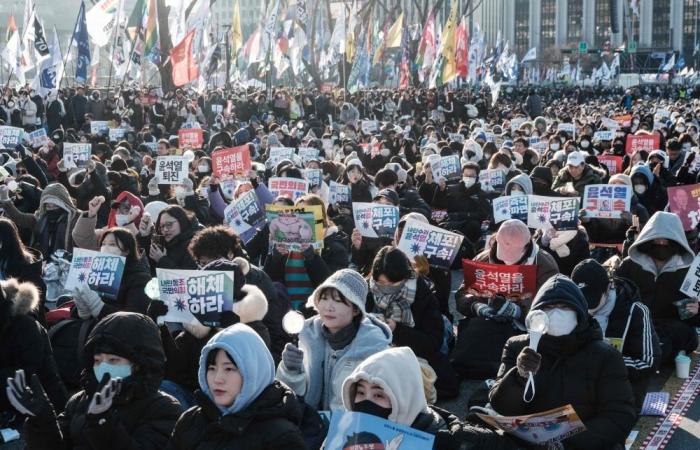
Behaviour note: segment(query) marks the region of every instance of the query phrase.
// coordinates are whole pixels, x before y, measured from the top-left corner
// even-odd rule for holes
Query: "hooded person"
[[[571,404],[587,429],[561,441],[565,449],[598,450],[621,449],[636,420],[634,398],[622,355],[604,341],[598,321],[589,316],[587,301],[577,285],[564,275],[557,274],[546,281],[536,295],[529,314],[540,310],[546,314],[549,325],[547,333],[542,336],[536,351],[529,347],[529,336],[524,334],[510,338],[504,347],[501,363],[496,380],[489,392],[491,406],[499,415],[510,416],[525,415],[542,412]],[[534,385],[530,388],[527,383],[530,372],[534,377]],[[540,448],[521,441],[523,448]]]
[[[530,175],[530,178],[532,185],[534,195],[547,196],[558,196],[551,188],[553,180],[551,169],[543,166],[538,166],[533,169]]]
[[[668,195],[665,187],[663,187],[660,181],[652,172],[649,166],[642,164],[633,166],[630,172],[630,176],[633,186],[634,191],[640,202],[647,210],[650,216],[657,212],[664,210],[668,202]]]
[[[84,449],[93,448],[106,449],[164,448],[182,409],[175,399],[158,391],[162,377],[165,358],[157,326],[145,315],[126,312],[116,312],[99,321],[90,333],[82,352],[84,368],[82,375],[83,389],[70,398],[63,413],[57,416],[39,384],[32,382],[31,389],[27,388],[23,373],[10,383],[16,396],[13,405],[26,410],[30,413],[26,423],[25,437],[28,449]]]
[[[276,380],[274,362],[264,342],[251,328],[243,324],[235,324],[219,332],[203,347],[199,358],[198,381],[200,389],[196,394],[197,405],[183,414],[176,424],[168,449],[172,450],[245,448],[250,449],[307,449],[304,439],[299,427],[302,419],[302,407],[289,387]]]
[[[533,195],[533,187],[531,179],[525,174],[519,174],[506,183],[504,194],[505,196],[514,195],[514,196],[521,195]]]
[[[120,193],[110,206],[106,228],[97,229],[98,216],[105,199],[96,197],[89,203],[87,212],[79,217],[72,232],[72,236],[77,247],[95,250],[99,250],[98,242],[101,238],[102,234],[111,228],[118,227],[123,227],[129,230],[136,237],[141,219],[145,210],[141,199],[128,191],[125,191]]]
[[[641,301],[649,308],[654,325],[662,346],[661,364],[669,364],[679,351],[690,353],[698,347],[698,338],[695,329],[700,323],[700,316],[698,312],[698,298],[692,299],[680,291],[694,255],[687,241],[680,218],[673,213],[656,212],[643,228],[616,272],[617,276],[627,279],[636,284],[639,289]]]

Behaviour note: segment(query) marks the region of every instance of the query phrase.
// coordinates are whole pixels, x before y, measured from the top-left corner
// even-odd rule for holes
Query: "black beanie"
[[[589,310],[597,308],[600,302],[602,296],[608,287],[609,283],[608,273],[604,267],[594,259],[586,259],[577,264],[574,268],[571,275],[571,279],[581,290],[587,301]]]

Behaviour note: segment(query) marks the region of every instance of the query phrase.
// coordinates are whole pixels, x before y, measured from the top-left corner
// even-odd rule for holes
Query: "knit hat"
[[[587,300],[589,310],[597,308],[601,300],[602,295],[607,289],[609,282],[608,274],[604,267],[594,259],[586,259],[577,264],[572,271],[571,278],[573,282],[577,284]]]
[[[382,189],[373,199],[373,201],[382,198],[387,200],[395,206],[399,206],[400,199],[397,193],[392,189]]]
[[[366,281],[359,272],[351,269],[341,269],[333,274],[314,290],[307,302],[306,307],[315,309],[320,297],[320,293],[327,288],[334,288],[344,296],[350,303],[354,305],[365,315],[365,305],[368,292],[368,285]]]
[[[624,183],[626,185],[632,187],[632,182],[630,176],[623,174],[616,174],[612,176],[611,176],[609,180],[609,184],[611,184],[615,181],[619,181]]]

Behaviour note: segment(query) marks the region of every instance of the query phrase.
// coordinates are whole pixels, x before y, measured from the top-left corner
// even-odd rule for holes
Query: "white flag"
[[[117,23],[117,19],[121,5],[121,0],[101,0],[90,9],[86,14],[86,20],[88,33],[94,44],[100,47],[106,46],[109,42],[113,34],[114,29]]]
[[[59,43],[59,39],[55,27],[53,33],[53,39],[50,48],[50,56],[42,60],[33,83],[34,89],[43,97],[59,88],[63,74],[63,62]]]
[[[668,72],[672,70],[675,65],[675,52],[663,67],[661,70],[663,72]]]
[[[22,52],[19,31],[15,30],[12,34],[5,48],[0,56],[9,65],[12,72],[17,78],[20,84],[25,84],[25,73],[21,63]]]
[[[521,62],[522,63],[524,63],[528,61],[535,60],[537,57],[537,49],[538,48],[534,47],[527,52]]]

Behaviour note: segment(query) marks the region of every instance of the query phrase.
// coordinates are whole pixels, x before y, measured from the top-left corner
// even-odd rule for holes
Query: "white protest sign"
[[[15,127],[9,126],[0,126],[0,142],[5,148],[12,149],[17,145],[21,143],[23,137],[24,131],[22,128]]]
[[[318,159],[320,152],[318,149],[311,147],[298,147],[298,154],[301,160],[304,165],[309,161]]]
[[[612,141],[614,138],[614,131],[608,131],[596,131],[593,136],[593,140],[598,142],[607,141]]]
[[[361,124],[361,129],[364,134],[370,134],[378,130],[378,121],[374,120],[363,120]]]
[[[268,168],[277,165],[281,161],[287,159],[291,160],[295,153],[295,149],[291,147],[270,147],[267,162]]]
[[[631,205],[632,190],[630,186],[624,185],[617,185],[597,184],[585,186],[583,206],[586,212],[586,217],[597,218],[620,218],[622,213],[630,211]]]
[[[695,257],[695,258],[688,269],[686,276],[681,286],[680,291],[685,294],[692,298],[700,298],[700,255]]]
[[[294,201],[300,197],[308,193],[309,189],[309,181],[300,179],[284,177],[273,177],[268,180],[268,190],[272,193],[273,197],[282,196],[286,197]]]
[[[443,269],[449,269],[460,248],[464,236],[446,230],[442,228],[436,227],[414,219],[410,219],[405,224],[397,247],[413,260],[420,255],[427,258],[431,266]]]
[[[63,156],[64,164],[67,169],[76,168],[82,168],[86,166],[91,154],[91,144],[87,143],[63,143]]]
[[[496,191],[501,192],[505,188],[506,180],[506,174],[504,170],[498,169],[492,169],[488,170],[484,170],[479,173],[479,180],[481,187],[484,192],[491,192]]]
[[[577,220],[579,208],[579,197],[564,198],[560,197],[550,197],[530,195],[528,201],[528,215],[527,224],[529,228],[540,229],[545,229],[554,228],[559,231],[577,229]]]
[[[574,124],[572,123],[561,123],[557,126],[558,131],[563,131],[570,135],[573,139],[575,139],[575,135],[576,129]]]
[[[126,130],[122,128],[110,128],[108,133],[109,139],[109,140],[113,142],[117,142],[122,139],[123,139],[125,134]]]
[[[91,134],[96,135],[102,134],[103,135],[107,135],[109,131],[109,125],[107,121],[97,121],[93,120],[90,122],[90,126]]]
[[[460,133],[450,133],[448,134],[450,141],[461,143],[463,143],[465,140],[464,135],[463,135]]]
[[[26,135],[26,137],[32,146],[32,147],[37,148],[46,145],[48,145],[49,141],[45,128],[40,128]]]
[[[158,178],[160,184],[182,184],[183,181],[188,178],[188,167],[189,163],[186,157],[182,156],[159,156],[156,160],[156,175]]]
[[[528,210],[528,196],[524,195],[519,196],[504,196],[493,199],[492,205],[495,224],[511,219],[518,219],[524,222],[527,222]]]
[[[374,203],[353,202],[352,206],[355,225],[363,237],[373,238],[384,237],[392,237],[399,221],[399,209],[397,206]]]
[[[344,185],[330,180],[329,192],[329,199],[331,204],[341,203],[342,204],[350,204],[351,200],[351,190],[350,186]]]

